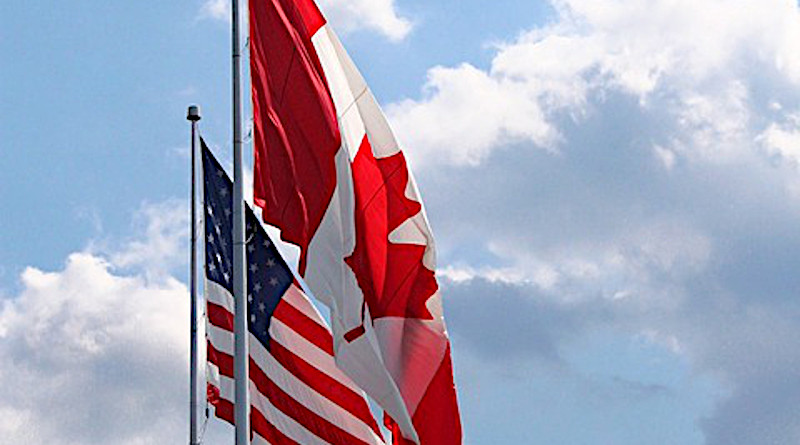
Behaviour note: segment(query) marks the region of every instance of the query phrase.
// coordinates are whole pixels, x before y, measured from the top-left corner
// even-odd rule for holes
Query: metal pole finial
[[[201,120],[200,111],[198,106],[196,105],[192,105],[188,107],[187,116],[187,120],[194,122]]]

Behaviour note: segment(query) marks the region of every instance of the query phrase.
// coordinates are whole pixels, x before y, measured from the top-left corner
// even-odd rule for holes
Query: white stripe
[[[258,390],[251,380],[249,387],[251,397],[251,405],[257,408],[267,421],[289,438],[301,444],[325,444],[327,443],[309,431],[299,423],[279,410],[262,394]],[[220,376],[220,397],[230,402],[234,397],[234,391],[235,381],[225,376]]]
[[[220,375],[218,366],[208,361],[206,363],[207,383],[215,387],[219,388],[220,383]]]
[[[330,330],[327,324],[324,320],[319,312],[302,290],[297,287],[296,285],[292,284],[281,298],[286,302],[290,303],[296,309],[328,330]]]
[[[251,442],[252,444],[265,445],[272,445],[268,441],[256,432],[254,432],[252,441]]]
[[[209,340],[215,348],[219,351],[232,356],[234,352],[234,334],[226,329],[209,324],[207,328],[207,335]]]
[[[316,414],[356,437],[366,442],[379,444],[384,443],[366,423],[334,402],[326,398],[304,382],[300,380],[282,366],[263,346],[258,339],[251,334],[249,339],[251,356],[268,378],[273,382],[293,399]],[[233,333],[210,325],[209,330],[209,337],[214,348],[225,354],[233,355]],[[335,367],[332,356],[325,354],[318,355],[327,363],[326,368],[335,368],[340,377],[345,377]],[[347,382],[339,382],[358,393],[361,393],[347,378]],[[309,361],[311,365],[330,376],[317,362]],[[295,337],[299,334],[291,333],[282,333],[283,337]]]
[[[207,301],[221,306],[233,314],[235,305],[233,297],[228,290],[217,283],[207,279],[206,278],[204,287],[205,291],[205,296]]]

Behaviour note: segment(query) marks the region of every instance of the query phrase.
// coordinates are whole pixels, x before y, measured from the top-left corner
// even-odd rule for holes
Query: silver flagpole
[[[193,106],[188,107],[187,118],[191,123],[191,219],[190,234],[191,243],[190,266],[190,445],[199,445],[198,434],[198,420],[197,416],[198,400],[197,384],[198,380],[198,371],[197,307],[197,220],[196,202],[197,198],[196,187],[197,178],[196,172],[197,154],[197,122],[201,119],[198,106]]]
[[[239,0],[232,0],[232,66],[233,88],[233,140],[234,162],[233,221],[233,285],[235,305],[234,324],[235,346],[234,368],[235,386],[235,445],[246,445],[250,444],[249,393],[249,372],[248,365],[249,359],[246,292],[247,288],[246,275],[246,264],[242,153],[242,110],[241,71],[241,42],[240,29],[242,17]]]

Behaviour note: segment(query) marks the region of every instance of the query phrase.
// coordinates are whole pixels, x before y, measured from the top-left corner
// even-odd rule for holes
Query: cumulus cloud
[[[28,266],[20,276],[20,291],[0,302],[0,378],[6,384],[0,406],[0,435],[9,443],[98,444],[116,443],[129,444],[177,443],[185,439],[188,420],[186,401],[188,390],[188,291],[184,284],[164,271],[153,274],[153,267],[183,262],[185,248],[178,254],[175,247],[185,242],[185,220],[173,208],[186,209],[170,202],[143,207],[139,214],[142,232],[111,254],[80,252],[70,254],[62,270],[47,271]],[[152,256],[155,262],[147,264],[147,256]]]
[[[426,87],[426,98],[421,101],[407,100],[388,106],[387,111],[406,145],[414,149],[408,151],[417,163],[442,161],[460,164],[476,164],[483,160],[496,146],[518,140],[528,140],[545,147],[554,147],[560,133],[546,120],[544,111],[538,100],[538,91],[529,91],[513,80],[499,79],[468,64],[454,68],[436,67],[429,72]]]
[[[800,168],[800,113],[789,113],[785,118],[783,122],[774,122],[761,134],[759,138],[768,154],[775,156]]]
[[[526,245],[512,239],[496,239],[489,247],[494,255],[512,261],[513,276],[525,278],[516,282],[536,286],[542,298],[548,298],[567,303],[595,300],[616,301],[626,299],[633,299],[629,304],[650,309],[674,307],[687,293],[676,284],[704,271],[711,255],[711,243],[707,236],[679,223],[662,221],[620,233],[616,237],[590,241],[584,238],[571,242],[561,239],[557,245],[532,251]],[[476,273],[475,277],[488,277]]]
[[[520,141],[556,152],[563,144],[563,119],[580,123],[589,113],[600,112],[605,96],[621,92],[639,101],[640,112],[665,119],[664,126],[675,128],[671,136],[660,143],[662,148],[712,160],[728,160],[738,154],[735,150],[743,140],[751,140],[757,124],[751,116],[766,101],[782,97],[781,86],[800,84],[800,15],[795,2],[789,0],[724,2],[720,0],[692,1],[649,0],[598,2],[583,0],[553,0],[556,16],[551,24],[525,32],[512,41],[500,44],[488,69],[483,70],[467,63],[453,67],[435,67],[430,70],[422,97],[393,103],[387,108],[403,141],[419,164],[452,163],[471,166],[480,163],[495,150]],[[754,77],[778,81],[771,86],[754,81]]]
[[[320,0],[319,5],[323,12],[337,30],[348,32],[363,29],[379,32],[391,40],[396,41],[402,40],[411,31],[412,25],[410,20],[399,14],[394,0]]]
[[[708,408],[698,408],[697,402],[682,405],[681,410],[695,410],[695,425],[701,428],[707,444],[752,444],[768,437],[771,443],[793,443],[799,439],[796,403],[800,365],[800,327],[796,323],[800,310],[791,291],[764,289],[754,291],[725,277],[732,273],[744,274],[741,281],[782,280],[781,271],[795,263],[792,258],[771,257],[767,252],[764,261],[775,270],[764,275],[745,270],[755,252],[770,250],[773,242],[788,242],[797,249],[798,239],[784,240],[774,233],[767,236],[768,240],[751,242],[721,254],[713,247],[734,242],[729,236],[698,233],[693,228],[667,225],[646,227],[636,233],[598,243],[588,238],[548,240],[553,249],[531,249],[531,244],[490,232],[486,235],[495,240],[508,239],[510,244],[490,251],[510,267],[447,267],[442,275],[448,325],[461,354],[469,351],[494,366],[509,366],[534,360],[526,366],[547,370],[554,367],[574,379],[590,378],[563,356],[577,344],[608,332],[643,340],[663,348],[676,361],[687,360],[696,383],[710,377],[720,389]],[[610,346],[599,341],[593,354],[606,355]],[[615,395],[609,394],[598,404],[606,408],[614,404]],[[630,380],[631,384],[650,384],[640,376]],[[621,376],[613,374],[600,381],[609,384]],[[646,369],[648,363],[635,365]]]
[[[200,18],[219,20],[230,22],[231,18],[231,5],[230,0],[206,0],[201,7],[199,14]]]
[[[157,283],[148,283],[140,277],[114,275],[106,260],[85,253],[71,254],[63,271],[46,272],[33,268],[26,269],[21,278],[23,289],[15,298],[5,301],[0,317],[0,356],[4,365],[0,370],[4,382],[8,382],[0,409],[7,414],[0,423],[0,431],[10,443],[122,443],[126,444],[161,443],[180,440],[183,430],[183,422],[173,402],[186,393],[185,373],[188,320],[186,313],[188,301],[185,285],[173,280]]]
[[[379,33],[393,41],[402,40],[411,30],[412,26],[411,21],[398,13],[394,0],[320,0],[318,4],[334,27],[341,32],[350,32],[365,29]],[[230,0],[206,0],[201,7],[199,14],[200,18],[230,21]]]
[[[138,235],[125,243],[122,248],[113,249],[109,253],[111,262],[116,266],[123,268],[132,268],[145,271],[150,277],[169,274],[175,266],[184,264],[188,245],[189,207],[185,200],[174,199],[158,203],[144,203],[135,215],[132,231]]]
[[[391,104],[387,111],[416,166],[423,166],[420,183],[438,239],[450,329],[462,342],[495,362],[526,355],[557,363],[565,347],[576,338],[593,338],[605,329],[656,343],[690,365],[694,377],[709,376],[722,388],[707,411],[694,420],[708,444],[793,443],[800,441],[796,400],[800,378],[798,280],[792,271],[800,258],[798,163],[800,149],[798,109],[800,9],[794,1],[641,0],[601,2],[568,0],[552,2],[556,9],[551,22],[500,45],[487,70],[468,64],[431,68],[423,95]],[[510,321],[496,328],[522,344],[508,345],[481,328],[492,322],[484,314]]]

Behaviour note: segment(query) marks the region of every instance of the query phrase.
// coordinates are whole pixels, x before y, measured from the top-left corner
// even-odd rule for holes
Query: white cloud
[[[363,29],[367,29],[381,33],[391,40],[396,41],[402,40],[411,30],[412,26],[410,21],[398,13],[394,0],[320,0],[319,4],[323,12],[337,30],[348,32]]]
[[[714,162],[728,162],[743,159],[753,147],[752,140],[753,136],[749,129],[750,114],[747,90],[741,82],[732,81],[715,91],[701,92],[694,91],[683,92],[674,107],[672,115],[675,119],[676,133],[671,137],[672,149],[688,158]]]
[[[188,316],[187,287],[173,278],[153,283],[140,276],[117,275],[105,259],[86,253],[76,253],[69,257],[63,270],[51,273],[28,267],[22,275],[22,289],[16,297],[5,301],[0,312],[0,375],[7,384],[0,405],[0,433],[8,443],[99,444],[108,443],[133,444],[178,442],[184,434],[184,422],[174,402],[182,399],[187,390],[186,379]]]
[[[675,128],[674,139],[688,150],[703,150],[702,158],[730,160],[732,144],[751,137],[749,115],[757,104],[751,96],[751,76],[776,76],[795,85],[800,83],[800,37],[800,12],[792,0],[740,0],[733,2],[718,0],[645,0],[598,2],[590,0],[555,0],[556,18],[551,24],[528,31],[512,41],[498,46],[498,51],[487,71],[465,64],[453,68],[432,67],[422,98],[404,100],[387,108],[410,154],[423,163],[477,164],[492,152],[513,142],[524,142],[555,151],[563,141],[561,123],[565,118],[578,123],[610,94],[618,93],[638,99],[643,114],[662,116],[665,126]],[[721,135],[727,138],[718,145],[716,138]]]
[[[125,244],[122,249],[110,252],[111,262],[116,266],[126,268],[136,268],[144,271],[150,276],[169,274],[173,267],[187,263],[189,216],[189,207],[185,200],[174,199],[159,203],[142,205],[135,217],[134,230],[137,236]]]
[[[658,160],[661,162],[666,170],[672,170],[675,165],[676,161],[676,156],[675,152],[667,148],[663,147],[659,145],[653,145],[653,151]]]
[[[505,341],[511,336],[528,345],[531,354],[552,357],[575,336],[592,337],[609,330],[660,344],[690,364],[692,376],[712,376],[721,389],[696,425],[708,444],[798,443],[800,432],[795,406],[800,391],[797,280],[791,272],[798,260],[798,193],[788,195],[782,187],[797,188],[800,163],[800,37],[800,9],[794,0],[713,0],[558,0],[553,21],[501,45],[487,69],[468,64],[431,68],[421,97],[400,101],[387,108],[414,164],[433,166],[420,175],[434,227],[439,232],[446,267],[439,272],[452,293],[449,327],[487,354],[518,356],[525,347]],[[503,334],[487,333],[479,327],[498,319],[518,318]],[[554,156],[524,150],[532,145],[550,151]]]
[[[477,268],[463,265],[459,266],[450,265],[437,269],[437,275],[453,283],[463,283],[480,278],[492,283],[521,284],[527,283],[532,280],[523,273],[513,268],[499,268],[489,267]]]
[[[20,276],[20,290],[0,301],[0,380],[5,383],[4,394],[0,401],[0,433],[4,443],[103,444],[143,445],[185,442],[188,429],[188,357],[189,301],[187,286],[169,273],[170,266],[186,260],[186,206],[168,202],[141,206],[132,237],[117,249],[106,247],[107,253],[97,253],[100,244],[95,243],[86,251],[70,254],[62,270],[48,271],[28,266]],[[106,246],[113,244],[106,240],[102,244]]]
[[[595,299],[609,300],[632,299],[630,304],[641,307],[674,307],[688,292],[675,284],[684,279],[704,272],[713,251],[710,238],[684,223],[662,221],[627,230],[616,237],[593,242],[582,240],[562,242],[550,249],[533,250],[515,240],[494,240],[489,247],[492,253],[513,265],[500,269],[489,268],[473,269],[463,267],[459,269],[444,268],[444,276],[461,282],[479,278],[492,282],[535,286],[541,295],[566,304]],[[664,280],[666,274],[670,279]]]
[[[231,5],[230,0],[206,0],[201,7],[199,15],[200,18],[206,18],[231,22]]]
[[[364,29],[380,33],[393,41],[399,41],[408,35],[412,28],[412,24],[409,20],[398,13],[394,0],[320,0],[318,4],[326,17],[337,30],[345,33]],[[231,18],[230,0],[206,0],[201,7],[198,17],[230,22]]]
[[[768,128],[761,134],[759,138],[768,154],[778,157],[790,163],[800,169],[800,113],[793,113],[788,115],[784,122],[770,124]]]
[[[499,79],[468,64],[454,68],[436,67],[429,72],[426,86],[427,98],[420,102],[407,100],[389,106],[387,111],[404,144],[414,149],[407,152],[415,160],[414,165],[432,162],[452,161],[458,164],[477,165],[498,145],[519,140],[529,140],[542,146],[553,147],[559,136],[558,132],[546,119],[541,105],[538,101],[536,90],[529,91],[521,83],[511,79]]]

